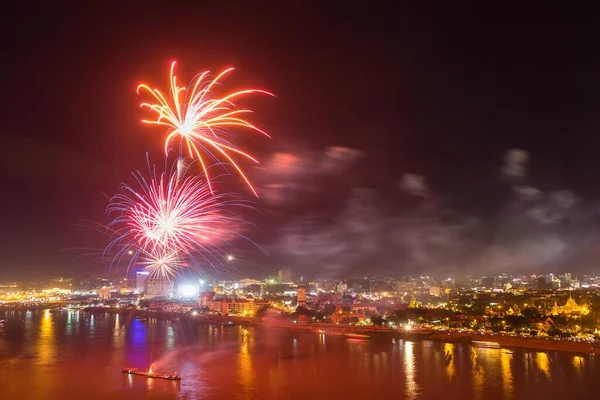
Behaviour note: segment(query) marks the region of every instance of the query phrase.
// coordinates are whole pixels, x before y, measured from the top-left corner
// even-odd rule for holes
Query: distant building
[[[564,314],[569,316],[573,314],[577,315],[584,316],[590,313],[590,307],[586,305],[582,306],[578,305],[574,299],[570,295],[566,303],[563,307],[559,307],[556,300],[550,313],[552,316],[556,316],[560,314]]]
[[[429,289],[429,293],[431,296],[440,297],[442,290],[440,286],[431,286]]]
[[[270,304],[269,300],[241,299],[224,299],[222,300],[214,300],[208,302],[210,310],[220,312],[225,315],[252,316],[259,308]]]
[[[200,307],[209,307],[210,309],[210,303],[215,301],[215,292],[202,292],[200,294],[198,303]]]
[[[149,278],[146,282],[146,288],[145,292],[147,298],[162,297],[168,297],[169,293],[173,291],[174,283],[160,279],[153,279]]]
[[[136,274],[136,291],[138,294],[143,293],[146,291],[146,282],[150,273],[147,271],[137,271]]]
[[[485,288],[490,288],[490,289],[494,287],[495,279],[494,277],[483,277],[481,281],[481,285]]]
[[[307,291],[305,286],[303,285],[302,285],[298,287],[297,292],[297,306],[300,307],[306,307],[306,297]]]
[[[98,297],[101,299],[106,300],[110,300],[111,298],[111,293],[112,293],[114,289],[111,287],[102,287],[98,292]]]
[[[55,289],[66,290],[70,291],[72,288],[72,279],[68,278],[55,278],[50,280],[50,285],[49,289]]]
[[[292,273],[291,269],[280,269],[278,272],[278,283],[288,283],[292,282]]]

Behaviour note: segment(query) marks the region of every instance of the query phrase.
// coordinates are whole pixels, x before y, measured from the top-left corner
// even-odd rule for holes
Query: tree
[[[542,317],[538,309],[534,307],[528,307],[521,310],[521,313],[525,318],[530,319]]]
[[[266,303],[265,305],[263,305],[256,311],[255,316],[255,317],[260,319],[264,317],[269,309],[272,307]]]
[[[325,304],[322,311],[323,315],[327,317],[333,314],[336,310],[336,309],[335,305],[331,304]]]
[[[384,322],[384,318],[381,316],[377,315],[373,315],[370,319],[371,319],[371,323],[376,326],[383,326]]]

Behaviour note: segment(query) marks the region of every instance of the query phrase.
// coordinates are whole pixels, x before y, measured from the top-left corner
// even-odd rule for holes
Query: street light
[[[233,255],[228,255],[227,258],[228,261],[233,261],[234,259]]]

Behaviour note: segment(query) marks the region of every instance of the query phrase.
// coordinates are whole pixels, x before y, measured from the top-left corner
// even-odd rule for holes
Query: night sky
[[[107,262],[99,259],[108,238],[85,226],[88,220],[104,224],[107,200],[135,170],[146,171],[146,152],[160,164],[164,134],[141,124],[140,100],[134,89],[142,81],[166,87],[170,60],[179,60],[179,75],[190,80],[197,72],[235,66],[237,71],[226,82],[228,88],[263,87],[275,93],[275,98],[256,97],[243,103],[256,111],[252,119],[274,136],[272,141],[244,131],[241,144],[262,161],[261,167],[245,166],[261,193],[257,214],[246,217],[257,226],[246,232],[265,252],[247,243],[236,244],[236,275],[262,276],[284,266],[304,275],[371,274],[403,275],[423,271],[486,271],[490,272],[597,271],[600,250],[600,156],[600,58],[598,50],[599,28],[590,10],[506,5],[499,9],[453,6],[414,9],[385,2],[373,6],[372,2],[292,2],[198,2],[194,5],[147,2],[105,2],[101,5],[55,2],[44,7],[10,5],[2,11],[2,127],[0,131],[2,184],[0,277],[13,278],[67,274],[79,276],[108,274]],[[232,182],[229,190],[245,190]]]

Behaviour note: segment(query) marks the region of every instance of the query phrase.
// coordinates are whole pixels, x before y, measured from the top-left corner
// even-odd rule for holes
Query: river
[[[476,349],[467,344],[453,344],[423,340],[394,342],[390,339],[357,340],[313,333],[290,332],[279,329],[207,326],[193,326],[185,322],[127,319],[115,314],[92,314],[84,312],[56,312],[40,311],[0,311],[0,319],[6,319],[5,332],[0,333],[0,400],[59,399],[65,400],[124,399],[452,399],[544,399],[593,398],[600,392],[600,357],[560,352],[517,349]],[[121,369],[128,366],[164,372],[178,372],[182,378],[180,382],[152,379],[122,374]]]

